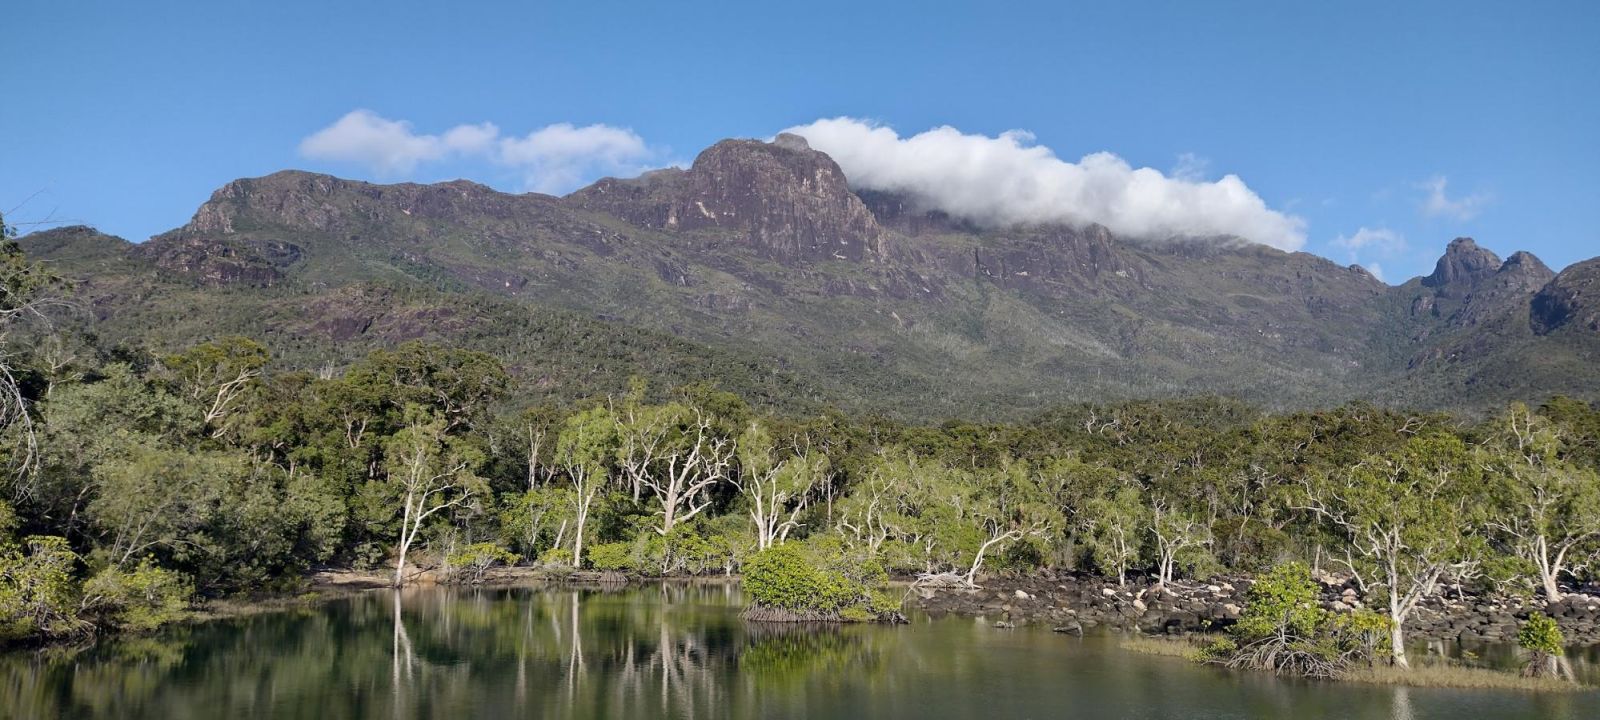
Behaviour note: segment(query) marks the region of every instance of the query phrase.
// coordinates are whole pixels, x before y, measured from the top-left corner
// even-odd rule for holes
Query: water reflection
[[[1582,717],[1600,698],[1372,688],[1284,682],[1257,675],[1230,673],[1120,652],[1108,638],[1066,638],[1041,631],[999,631],[985,620],[916,618],[910,627],[749,625],[738,620],[739,591],[728,584],[673,584],[642,588],[566,588],[457,591],[430,588],[378,593],[314,608],[178,628],[155,637],[108,642],[87,649],[0,655],[0,716],[111,718],[287,717],[354,718],[568,717],[774,718],[937,717],[1298,717],[1303,718]],[[1593,654],[1576,663],[1593,674]]]

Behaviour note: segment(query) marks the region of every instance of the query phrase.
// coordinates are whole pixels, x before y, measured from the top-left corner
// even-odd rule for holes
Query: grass
[[[1378,685],[1399,685],[1428,688],[1506,690],[1549,692],[1569,692],[1595,690],[1593,686],[1551,678],[1528,678],[1514,672],[1449,664],[1416,665],[1407,671],[1390,666],[1380,666],[1356,669],[1345,676],[1344,682]]]
[[[1130,635],[1119,641],[1119,647],[1124,650],[1147,655],[1178,658],[1190,661],[1198,661],[1203,643],[1189,637],[1168,638],[1145,635]]]
[[[1385,665],[1351,670],[1339,682],[1374,685],[1405,686],[1423,688],[1504,690],[1540,692],[1578,692],[1595,690],[1594,686],[1551,678],[1528,678],[1511,671],[1466,666],[1445,662],[1417,665],[1406,671]],[[1203,642],[1195,637],[1170,638],[1145,635],[1130,635],[1119,642],[1120,649],[1141,654],[1182,659],[1193,662],[1198,661]]]

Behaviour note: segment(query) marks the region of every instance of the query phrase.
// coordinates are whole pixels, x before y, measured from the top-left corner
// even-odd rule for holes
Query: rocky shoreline
[[[907,600],[931,616],[950,614],[992,617],[1000,625],[1047,625],[1061,632],[1079,633],[1101,628],[1157,634],[1187,634],[1219,631],[1236,622],[1243,610],[1250,581],[1245,578],[1219,578],[1203,583],[1176,583],[1168,587],[1130,583],[1126,588],[1097,575],[1042,575],[1029,577],[984,579],[979,589],[935,589],[911,587]],[[1408,634],[1416,639],[1470,643],[1514,642],[1520,622],[1532,612],[1541,611],[1554,617],[1571,645],[1600,645],[1600,594],[1573,591],[1560,603],[1547,606],[1542,600],[1524,601],[1508,597],[1437,595],[1427,598],[1407,622]],[[1363,604],[1352,584],[1325,577],[1322,582],[1324,606],[1333,611],[1348,611]]]
[[[1250,578],[1217,578],[1201,583],[1181,582],[1164,589],[1135,581],[1121,588],[1114,581],[1090,574],[1044,574],[1032,576],[985,578],[978,589],[924,588],[909,586],[908,603],[933,616],[952,614],[992,618],[998,623],[1017,625],[1045,625],[1063,632],[1079,633],[1099,628],[1155,634],[1215,633],[1238,620],[1245,605]],[[1525,600],[1508,596],[1437,594],[1424,600],[1407,622],[1408,635],[1419,640],[1458,641],[1466,644],[1513,642],[1520,624],[1532,611],[1544,612],[1556,620],[1570,645],[1600,645],[1600,587],[1572,588],[1560,604],[1547,605],[1540,599]],[[587,571],[553,573],[539,567],[497,568],[486,575],[482,587],[511,586],[535,581],[606,585],[640,580],[620,573]],[[368,589],[389,587],[388,573],[344,571],[319,572],[310,578],[314,588]],[[1359,593],[1350,581],[1324,576],[1321,580],[1323,606],[1338,613],[1364,606]],[[718,576],[673,579],[685,581],[728,582],[737,578]],[[424,572],[420,584],[434,584],[439,578]]]

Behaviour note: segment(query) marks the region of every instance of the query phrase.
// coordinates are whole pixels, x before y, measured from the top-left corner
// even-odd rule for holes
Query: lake
[[[998,629],[973,618],[932,619],[915,613],[909,626],[792,627],[747,624],[737,617],[743,598],[730,584],[668,584],[613,590],[561,588],[463,589],[427,588],[365,594],[301,609],[186,625],[149,637],[104,642],[84,650],[13,653],[0,657],[0,713],[15,718],[506,718],[1395,718],[1592,718],[1600,716],[1600,695],[1408,689],[1286,681],[1259,674],[1229,672],[1120,650],[1115,636],[1070,637],[1041,628]]]

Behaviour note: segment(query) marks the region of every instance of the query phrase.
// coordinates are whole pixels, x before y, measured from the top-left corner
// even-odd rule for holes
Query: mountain
[[[472,182],[378,185],[295,171],[234,181],[217,190],[186,225],[136,245],[77,226],[25,236],[24,249],[80,283],[79,298],[99,335],[171,347],[234,332],[261,338],[287,364],[312,368],[343,363],[373,347],[419,338],[463,344],[498,353],[531,388],[560,398],[617,391],[633,373],[667,384],[710,381],[769,405],[797,410],[832,405],[913,417],[1018,417],[1061,402],[1212,393],[1233,395],[1271,407],[1304,407],[1359,399],[1466,410],[1556,392],[1600,397],[1600,260],[1581,263],[1556,274],[1527,252],[1502,260],[1466,238],[1451,243],[1432,274],[1391,288],[1359,268],[1224,237],[1147,241],[1118,237],[1099,226],[976,227],[891,193],[855,192],[836,163],[795,135],[773,141],[725,140],[704,150],[690,167],[601,181],[565,197],[502,193]]]

